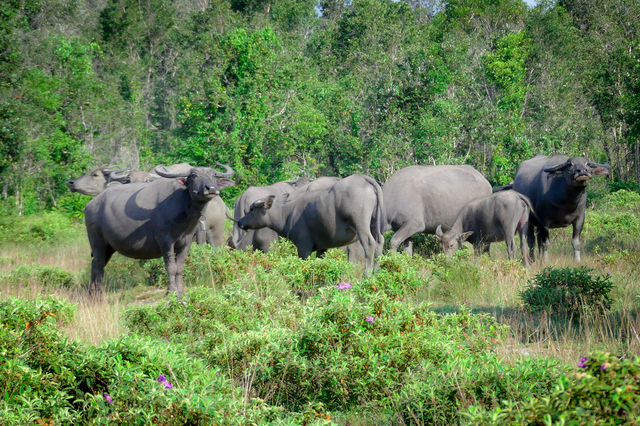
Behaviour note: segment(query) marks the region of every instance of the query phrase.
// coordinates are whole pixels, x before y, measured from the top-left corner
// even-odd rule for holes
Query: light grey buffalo
[[[150,182],[159,179],[164,179],[157,174],[143,171],[132,171],[112,170],[109,168],[102,167],[93,170],[87,174],[71,180],[67,182],[70,191],[92,196],[96,196],[111,186],[124,184]],[[196,235],[196,240],[198,244],[203,244],[207,242],[215,247],[221,247],[224,242],[224,229],[225,217],[228,211],[225,202],[219,197],[214,197],[208,204],[199,223]]]
[[[463,206],[476,199],[488,197],[492,192],[491,185],[480,172],[468,165],[442,165],[438,166],[412,166],[399,170],[390,177],[384,185],[383,189],[387,227],[394,231],[390,244],[390,250],[394,251],[402,244],[409,253],[413,251],[410,236],[421,232],[433,234],[439,225],[451,227]]]
[[[301,178],[294,180],[283,181],[267,186],[249,186],[237,200],[234,206],[234,225],[231,238],[229,240],[229,245],[234,248],[243,250],[250,246],[263,252],[267,252],[272,242],[277,240],[278,234],[274,231],[266,227],[265,228],[244,230],[239,227],[238,221],[248,213],[253,202],[271,195],[279,196],[299,190],[307,191],[312,190],[327,189],[340,179],[336,177],[322,177],[314,180],[307,178]]]
[[[95,196],[101,193],[111,185],[116,185],[128,183],[148,182],[160,177],[151,173],[140,171],[136,171],[132,172],[120,170],[113,170],[108,167],[101,167],[93,170],[87,174],[74,179],[69,180],[67,184],[71,192],[76,192],[87,195]]]
[[[610,170],[609,165],[605,163],[595,163],[584,157],[576,157],[570,158],[564,155],[555,155],[550,157],[542,155],[538,155],[533,158],[523,162],[518,166],[513,183],[508,186],[525,195],[530,199],[535,212],[541,223],[537,228],[538,244],[543,260],[547,261],[549,241],[549,228],[565,227],[569,225],[573,226],[572,244],[574,251],[574,260],[579,263],[581,259],[581,248],[580,235],[584,224],[587,194],[586,188],[589,181],[593,176],[608,175]],[[531,257],[533,260],[535,243],[534,234],[534,227],[529,227],[528,237]]]
[[[243,229],[257,229],[268,227],[294,243],[301,258],[306,258],[315,250],[320,257],[330,248],[348,245],[357,240],[362,245],[365,258],[365,275],[369,275],[374,268],[376,257],[381,254],[384,241],[382,234],[384,224],[383,217],[383,199],[381,187],[370,177],[363,175],[351,175],[334,183],[330,188],[306,191],[302,190],[279,196],[273,194],[253,202],[248,213],[238,221],[238,225]]]
[[[435,234],[439,241],[442,250],[445,254],[450,255],[461,247],[463,241],[467,240],[472,243],[477,255],[483,248],[485,252],[489,252],[489,244],[493,242],[505,241],[509,260],[513,257],[515,250],[515,232],[520,235],[520,246],[524,265],[529,268],[529,259],[526,248],[526,236],[529,225],[529,219],[533,211],[531,203],[527,197],[513,190],[496,192],[487,198],[471,201],[462,208],[451,228],[444,233],[439,225]]]
[[[199,221],[210,200],[218,195],[221,189],[234,184],[230,179],[234,172],[230,167],[224,165],[225,173],[204,167],[192,167],[185,163],[167,167],[158,165],[155,169],[156,173],[166,178],[147,183],[134,183],[106,189],[85,206],[85,221],[93,259],[92,262],[90,292],[101,293],[104,267],[115,251],[125,256],[140,259],[149,259],[163,257],[169,280],[168,291],[181,294],[183,290],[182,278],[184,263]]]

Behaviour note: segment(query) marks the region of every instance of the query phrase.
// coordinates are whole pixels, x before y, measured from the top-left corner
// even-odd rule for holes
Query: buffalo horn
[[[566,160],[566,161],[561,163],[554,166],[550,166],[543,169],[544,172],[551,173],[556,172],[565,168],[570,165],[570,160]]]
[[[188,176],[191,171],[192,166],[187,163],[179,163],[171,166],[157,165],[154,169],[155,173],[162,177],[168,178],[172,178],[183,177]]]
[[[130,171],[128,170],[112,170],[110,174],[110,178],[116,180],[122,179],[128,177],[128,175]],[[107,171],[106,169],[105,172]]]
[[[215,163],[219,166],[224,168],[226,172],[213,171],[215,172],[215,176],[219,177],[223,177],[227,178],[233,176],[235,172],[232,168],[227,165],[220,163]]]

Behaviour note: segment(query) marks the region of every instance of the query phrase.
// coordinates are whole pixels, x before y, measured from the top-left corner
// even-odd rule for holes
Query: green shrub
[[[68,193],[57,200],[57,206],[56,210],[68,217],[77,220],[82,220],[84,217],[84,209],[86,205],[93,197],[77,193]]]
[[[207,365],[200,359],[190,354],[186,346],[132,336],[111,341],[100,347],[85,347],[66,339],[56,327],[59,321],[71,319],[71,305],[57,299],[29,301],[20,298],[0,302],[0,387],[4,390],[0,402],[0,424],[52,423],[57,424],[113,423],[126,424],[161,423],[182,424],[242,424],[274,421],[282,410],[270,407],[258,400],[245,400],[240,389],[235,388],[220,370]],[[167,386],[160,376],[166,376]]]
[[[70,288],[77,285],[77,280],[74,274],[70,272],[55,266],[43,265],[21,265],[14,269],[8,273],[0,275],[0,281],[12,285],[20,285],[35,284],[40,285],[46,288]]]
[[[72,219],[58,212],[47,212],[41,214],[22,217],[18,216],[0,216],[0,244],[8,244],[23,243],[34,244],[51,243],[70,240],[76,238],[85,233],[84,226]]]
[[[592,275],[593,270],[585,267],[577,268],[564,268],[560,269],[546,268],[534,277],[521,295],[526,308],[534,312],[545,311],[554,314],[574,314],[579,315],[589,308],[597,311],[610,308],[611,302],[610,292],[613,286],[608,275]]]
[[[565,376],[559,379],[548,396],[541,398],[531,397],[520,403],[512,397],[493,410],[486,410],[481,407],[471,407],[468,413],[464,414],[466,420],[471,424],[636,424],[640,414],[640,358],[620,359],[608,353],[596,353],[582,359],[579,365],[580,371],[572,376]]]

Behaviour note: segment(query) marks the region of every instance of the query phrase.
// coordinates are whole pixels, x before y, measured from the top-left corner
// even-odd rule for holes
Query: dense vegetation
[[[13,212],[29,213],[64,202],[66,180],[93,166],[109,164],[146,170],[156,164],[183,161],[204,165],[224,161],[239,171],[240,186],[227,193],[232,196],[249,184],[264,183],[295,176],[342,175],[364,171],[383,182],[393,171],[410,164],[470,163],[495,183],[509,182],[518,163],[536,153],[587,154],[591,159],[611,162],[615,182],[640,184],[640,3],[627,0],[575,0],[543,1],[532,9],[520,0],[410,1],[356,0],[352,2],[300,0],[147,0],[64,1],[8,0],[0,8],[0,180]]]

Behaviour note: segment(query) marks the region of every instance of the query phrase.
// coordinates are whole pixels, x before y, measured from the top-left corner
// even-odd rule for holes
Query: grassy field
[[[503,244],[493,244],[491,256],[474,257],[469,246],[450,258],[432,253],[433,240],[421,241],[417,255],[384,254],[378,274],[364,281],[361,268],[347,262],[342,251],[331,250],[324,259],[298,260],[291,245],[282,240],[270,254],[240,252],[194,245],[184,272],[189,294],[183,301],[165,298],[166,280],[161,260],[140,262],[116,255],[106,267],[106,298],[97,302],[86,297],[91,255],[82,224],[55,214],[24,219],[5,219],[0,228],[5,232],[0,250],[0,323],[4,323],[1,345],[21,347],[22,353],[5,349],[0,355],[11,361],[3,366],[7,388],[0,410],[4,423],[55,422],[245,423],[249,422],[369,424],[373,423],[446,424],[453,422],[515,422],[534,419],[571,420],[570,403],[561,410],[537,402],[558,392],[557,386],[579,390],[586,380],[600,380],[597,365],[586,379],[577,365],[583,357],[630,372],[623,360],[640,355],[640,321],[638,313],[640,290],[640,196],[623,191],[602,198],[589,210],[583,240],[583,262],[591,286],[598,276],[611,285],[607,307],[589,303],[593,288],[578,294],[584,304],[538,309],[523,300],[522,293],[533,286],[550,269],[575,271],[568,229],[552,231],[551,262],[525,270],[518,259],[507,261]],[[625,409],[613,414],[626,421],[638,417],[638,385],[635,378],[626,385]],[[591,401],[586,416],[604,416],[604,409]],[[163,389],[161,375],[173,384]],[[351,284],[347,290],[336,287],[340,282]],[[606,383],[613,389],[623,389],[619,383]]]

